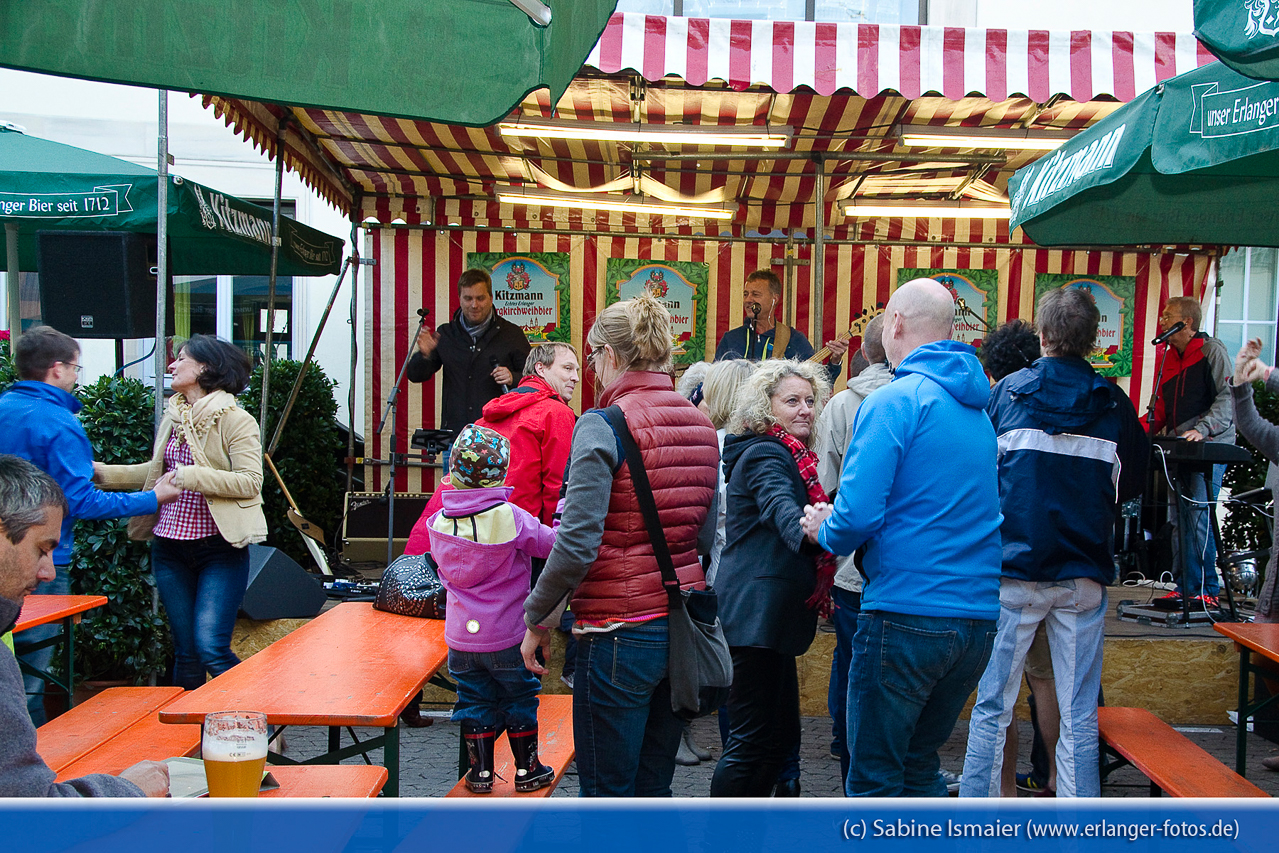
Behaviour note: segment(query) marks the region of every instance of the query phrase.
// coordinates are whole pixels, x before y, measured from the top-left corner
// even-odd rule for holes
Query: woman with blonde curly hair
[[[549,650],[549,629],[557,625],[563,605],[570,598],[578,646],[574,688],[574,740],[582,796],[669,796],[683,723],[672,711],[668,674],[668,597],[619,439],[602,411],[585,412],[575,426],[556,543],[525,605],[526,636],[522,647],[526,667],[539,674],[547,671],[533,656],[540,645]],[[670,314],[653,296],[648,294],[609,306],[601,312],[588,334],[586,364],[602,387],[598,406],[619,408],[642,456],[677,577],[684,590],[705,586],[699,554],[709,552],[714,535],[718,453],[715,431],[705,415],[675,391],[670,372],[672,343]]]
[[[799,748],[800,726],[796,658],[807,650],[815,636],[817,615],[828,612],[836,560],[806,540],[800,525],[806,504],[827,500],[817,477],[815,425],[831,388],[820,367],[804,362],[772,359],[761,364],[740,391],[733,421],[740,433],[726,436],[723,468],[727,485],[726,539],[717,574],[720,615],[732,655],[734,676],[728,702],[729,736],[712,781],[711,796],[769,796],[787,757]]]

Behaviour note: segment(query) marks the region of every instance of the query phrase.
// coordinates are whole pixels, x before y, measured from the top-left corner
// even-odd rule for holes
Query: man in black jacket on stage
[[[498,316],[493,305],[491,277],[484,270],[472,269],[461,274],[457,284],[460,304],[451,321],[440,326],[434,331],[424,328],[416,340],[417,351],[408,362],[407,377],[411,382],[424,382],[444,367],[444,380],[440,428],[456,433],[462,427],[479,419],[485,403],[518,384],[530,346],[521,328]]]

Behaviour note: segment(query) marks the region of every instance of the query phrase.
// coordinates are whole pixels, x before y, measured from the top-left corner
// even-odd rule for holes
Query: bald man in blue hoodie
[[[946,796],[938,752],[951,733],[964,704],[977,685],[991,653],[998,619],[1001,550],[996,437],[985,410],[990,388],[972,347],[952,340],[954,301],[948,290],[932,279],[916,279],[898,287],[885,310],[883,345],[895,378],[859,406],[835,502],[808,507],[803,525],[808,537],[833,553],[846,556],[865,544],[863,571],[866,577],[849,681],[847,742],[851,759],[844,790],[852,797]]]

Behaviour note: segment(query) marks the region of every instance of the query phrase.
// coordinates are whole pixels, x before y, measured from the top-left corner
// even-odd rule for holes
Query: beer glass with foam
[[[265,713],[251,711],[225,711],[208,714],[205,719],[202,740],[202,755],[210,797],[257,797],[267,756],[268,732]]]

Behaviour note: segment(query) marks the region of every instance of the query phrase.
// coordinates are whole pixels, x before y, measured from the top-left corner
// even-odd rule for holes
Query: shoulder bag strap
[[[640,450],[628,426],[624,414],[619,406],[614,405],[599,411],[610,423],[622,444],[642,514],[653,545],[655,557],[661,570],[662,579],[673,607],[683,604],[679,595],[680,586],[674,567],[665,533],[661,525],[651,486]]]

